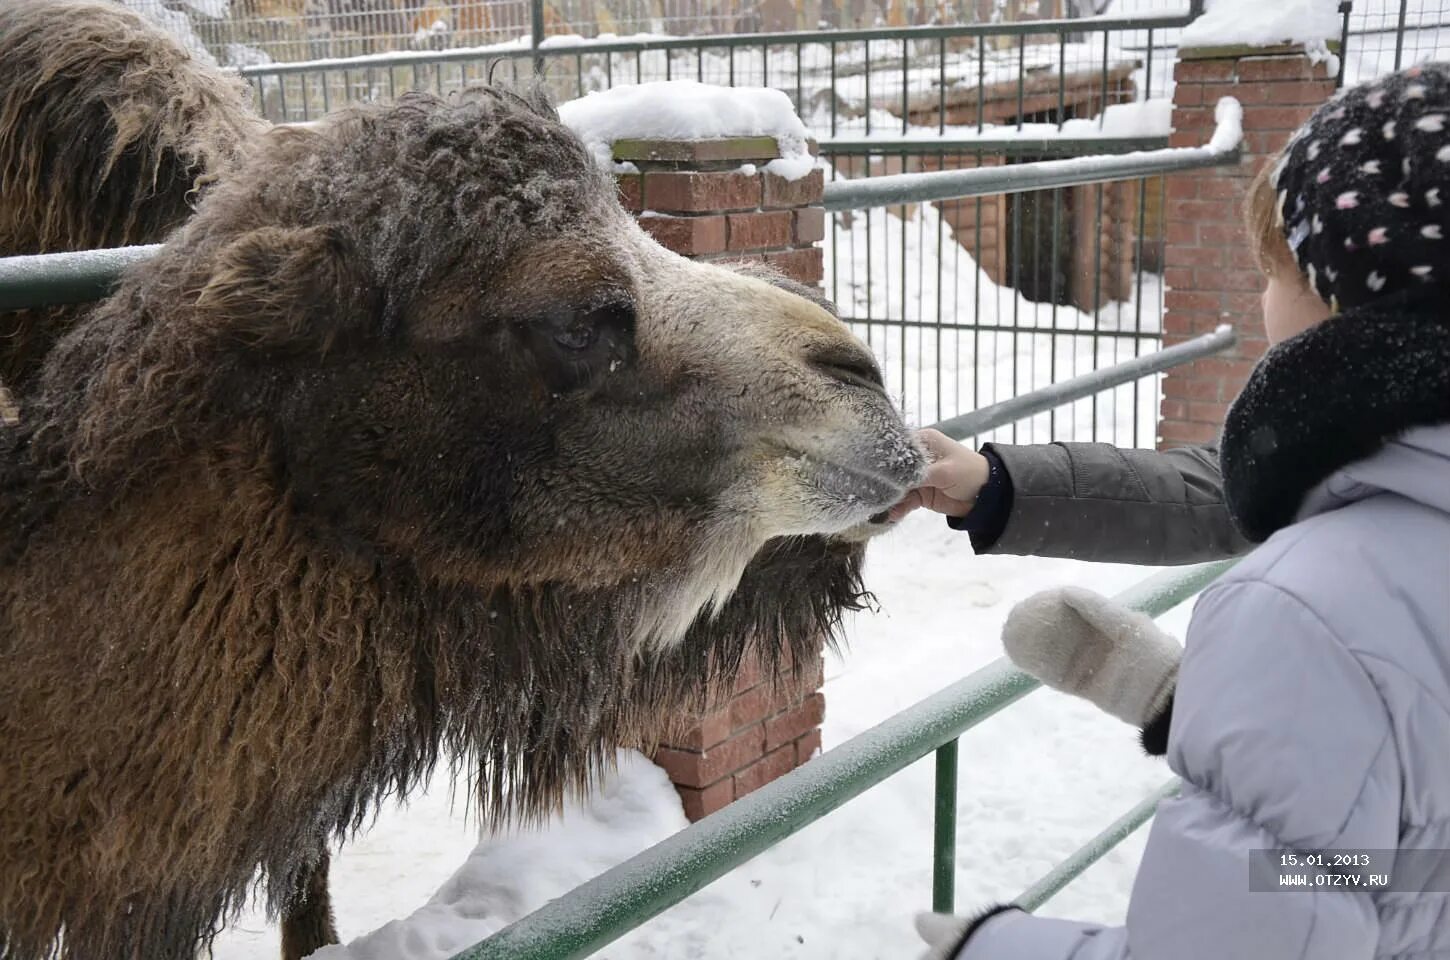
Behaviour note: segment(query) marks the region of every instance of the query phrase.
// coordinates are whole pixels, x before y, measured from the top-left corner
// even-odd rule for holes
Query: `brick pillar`
[[[1233,351],[1170,370],[1165,376],[1158,434],[1160,447],[1215,441],[1228,408],[1266,348],[1259,299],[1264,280],[1250,252],[1243,224],[1243,204],[1251,179],[1284,145],[1291,134],[1336,88],[1323,63],[1313,64],[1300,47],[1181,50],[1175,76],[1172,146],[1199,146],[1212,136],[1216,103],[1222,96],[1235,96],[1244,106],[1243,158],[1238,165],[1181,173],[1167,178],[1167,237],[1165,253],[1165,345],[1172,345],[1231,323],[1241,341]]]
[[[824,238],[823,177],[819,168],[802,178],[790,181],[765,169],[780,154],[773,138],[752,137],[701,141],[615,141],[614,160],[633,164],[639,172],[617,175],[623,203],[658,242],[684,256],[707,261],[766,261],[802,284],[819,285],[824,275],[820,242]],[[786,666],[781,676],[769,677],[759,663],[747,663],[731,689],[715,691],[712,708],[703,717],[685,718],[653,756],[677,786],[688,818],[696,821],[804,763],[820,748],[824,708],[822,663],[801,664],[798,680]]]
[[[716,693],[716,707],[656,750],[653,759],[668,773],[683,801],[685,813],[692,821],[702,818],[807,762],[820,748],[825,701],[820,689],[823,683],[823,662],[818,658],[795,679],[785,673],[772,678],[756,663],[745,664],[732,689]]]
[[[775,140],[767,136],[699,141],[662,141],[620,140],[613,145],[615,161],[632,163],[640,172],[617,175],[625,207],[638,215],[640,224],[663,245],[683,255],[707,261],[766,261],[800,282],[818,286],[823,276],[822,250],[817,243],[824,237],[823,174],[818,168],[799,180],[788,180],[764,168],[780,156]]]

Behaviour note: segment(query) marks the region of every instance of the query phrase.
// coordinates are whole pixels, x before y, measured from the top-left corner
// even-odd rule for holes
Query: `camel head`
[[[549,584],[602,592],[630,618],[636,643],[665,650],[683,639],[698,616],[719,614],[754,560],[771,569],[788,556],[813,565],[830,553],[849,566],[860,561],[851,539],[918,479],[924,460],[885,393],[876,361],[818,297],[778,277],[685,260],[653,242],[618,204],[613,184],[544,102],[487,87],[450,102],[420,95],[346,111],[313,128],[272,131],[237,174],[213,188],[190,223],[116,296],[105,369],[92,389],[76,459],[82,472],[118,467],[138,478],[177,444],[218,447],[244,422],[263,439],[298,531],[330,550],[403,558],[426,577],[452,583],[525,588]],[[801,537],[826,537],[836,546],[797,544]],[[104,307],[90,338],[107,330]]]

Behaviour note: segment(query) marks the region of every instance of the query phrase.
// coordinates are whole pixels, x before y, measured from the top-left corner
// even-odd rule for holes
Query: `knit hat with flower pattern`
[[[1262,359],[1228,413],[1219,447],[1226,505],[1247,538],[1259,542],[1294,521],[1307,493],[1343,466],[1365,459],[1411,428],[1450,423],[1450,65],[1422,65],[1344,91],[1324,106],[1294,135],[1271,176],[1286,239],[1301,272],[1334,313],[1328,319],[1272,347]]]
[[[1278,197],[1285,234],[1298,265],[1320,296],[1336,310],[1354,307],[1390,293],[1425,284],[1450,286],[1450,64],[1421,65],[1345,90],[1324,106],[1294,135],[1270,178]]]

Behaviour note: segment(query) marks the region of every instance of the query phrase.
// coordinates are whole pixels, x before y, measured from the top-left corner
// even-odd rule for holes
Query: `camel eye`
[[[592,331],[606,331],[627,338],[634,336],[635,316],[633,304],[626,300],[610,301],[588,308],[582,312],[584,320]]]
[[[560,306],[521,323],[519,327],[535,356],[545,380],[554,391],[573,390],[594,386],[634,361],[635,310],[632,303],[622,295],[609,295],[582,306]]]
[[[592,345],[597,335],[597,328],[589,314],[575,314],[556,329],[553,335],[555,342],[560,346],[570,350],[584,350]]]

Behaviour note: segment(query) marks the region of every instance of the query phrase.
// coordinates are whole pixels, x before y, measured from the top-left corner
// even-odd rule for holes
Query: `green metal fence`
[[[742,864],[932,752],[937,754],[933,910],[948,912],[954,908],[953,892],[957,738],[1035,689],[1038,683],[1002,658],[601,875],[455,956],[452,960],[572,960],[588,956]],[[1034,910],[1150,817],[1158,802],[1172,793],[1177,784],[1168,784],[1145,799],[1014,901]],[[1193,596],[1230,566],[1231,560],[1155,575],[1114,598],[1129,608],[1157,617]]]

